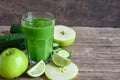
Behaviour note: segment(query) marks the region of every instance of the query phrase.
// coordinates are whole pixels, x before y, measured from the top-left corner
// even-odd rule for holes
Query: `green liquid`
[[[30,18],[32,19],[27,19],[24,21],[22,21],[23,28],[24,38],[25,36],[27,50],[30,56],[30,57],[33,61],[37,61],[44,60],[48,59],[52,52],[53,35],[54,31],[54,22],[52,20],[45,18]]]

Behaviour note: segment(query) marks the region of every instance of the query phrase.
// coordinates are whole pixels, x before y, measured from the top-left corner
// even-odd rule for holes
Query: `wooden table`
[[[77,37],[75,43],[68,47],[65,47],[72,52],[72,55],[71,60],[78,65],[79,69],[79,73],[75,80],[120,80],[120,28],[106,28],[82,27],[72,27],[77,33]],[[26,74],[23,74],[23,75],[16,79],[17,80],[46,80],[45,76],[37,77],[39,78],[31,78],[26,75]],[[7,33],[9,33],[9,26],[0,26],[0,35]],[[0,80],[4,80],[4,79],[0,77]]]

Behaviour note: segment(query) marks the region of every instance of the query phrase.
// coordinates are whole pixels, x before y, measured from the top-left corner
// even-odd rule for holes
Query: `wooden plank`
[[[93,28],[87,27],[71,27],[76,31],[77,35],[75,42],[71,46],[67,47],[63,47],[71,51],[72,55],[71,60],[78,65],[79,71],[79,73],[75,80],[120,80],[120,45],[120,28],[99,28],[91,27]],[[46,78],[47,77],[43,76],[36,78],[31,78],[25,74],[23,74],[23,75],[16,79],[17,80],[46,80]],[[2,35],[8,33],[9,33],[9,26],[0,26],[0,35]],[[4,80],[4,79],[0,77],[0,80]]]
[[[72,52],[72,58],[71,58],[77,65],[78,63],[79,69],[79,76],[78,74],[77,80],[119,80],[120,78],[119,76],[120,72],[120,47],[119,40],[120,42],[120,37],[119,32],[120,34],[120,28],[96,28],[84,27],[80,27],[78,28],[74,28],[77,33],[77,37],[75,43],[69,47],[66,48]]]

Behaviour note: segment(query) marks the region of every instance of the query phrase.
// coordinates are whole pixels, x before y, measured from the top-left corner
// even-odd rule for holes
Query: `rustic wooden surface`
[[[87,27],[82,27],[78,26],[80,27],[72,27],[77,33],[77,37],[75,43],[68,47],[65,47],[72,52],[72,55],[71,60],[78,65],[79,69],[79,73],[75,80],[120,80],[120,28],[97,28],[91,27],[93,28]],[[14,80],[47,80],[44,76],[36,78],[30,78],[25,74],[16,79]],[[7,26],[0,26],[0,35],[2,35],[9,32],[9,27]],[[4,80],[4,79],[0,77],[0,80]]]
[[[45,11],[53,12],[56,17],[56,24],[62,24],[72,26],[93,26],[100,27],[104,26],[109,27],[109,26],[114,27],[120,27],[120,0],[0,0],[0,25],[10,25],[14,23],[19,23],[20,25],[20,17],[21,17],[23,13],[30,11],[41,11],[39,10]]]

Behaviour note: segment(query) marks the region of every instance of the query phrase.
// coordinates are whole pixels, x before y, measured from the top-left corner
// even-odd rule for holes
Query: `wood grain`
[[[71,51],[72,55],[71,60],[75,63],[76,63],[79,68],[79,73],[75,80],[120,80],[120,45],[120,28],[97,28],[91,27],[93,28],[87,27],[82,27],[78,26],[80,27],[71,27],[76,31],[77,35],[75,42],[71,46],[67,47],[63,47]],[[44,75],[40,77],[36,78],[31,78],[29,77],[25,74],[23,74],[23,75],[16,79],[14,80],[47,80],[45,76]],[[3,35],[5,31],[6,32],[8,33],[9,31],[9,26],[0,26],[0,35]],[[0,80],[6,80],[1,77],[0,76]]]
[[[14,23],[16,23],[21,24],[20,19],[23,14],[29,11],[48,11],[54,13],[54,14],[56,17],[56,24],[61,24],[71,26],[91,26],[102,27],[120,27],[120,4],[120,0],[0,0],[0,25],[8,25],[8,26]]]

